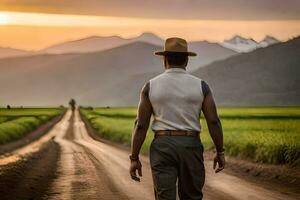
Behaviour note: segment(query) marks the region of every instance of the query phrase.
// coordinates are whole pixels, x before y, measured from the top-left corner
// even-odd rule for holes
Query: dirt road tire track
[[[118,199],[127,200],[126,195],[116,188],[111,179],[106,173],[103,167],[89,150],[89,149],[82,145],[75,142],[76,138],[76,130],[74,130],[74,126],[79,122],[75,120],[74,112],[68,119],[69,125],[65,132],[59,133],[54,140],[61,146],[61,156],[58,165],[57,171],[58,177],[53,182],[50,188],[50,195],[49,199],[102,199],[109,200]]]
[[[41,150],[19,161],[0,168],[0,188],[1,200],[16,200],[43,199],[47,199],[47,195],[48,189],[52,181],[56,176],[56,165],[60,155],[59,145],[53,141],[50,141],[42,147]]]

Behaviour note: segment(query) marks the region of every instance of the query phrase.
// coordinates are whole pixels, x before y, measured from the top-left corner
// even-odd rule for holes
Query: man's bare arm
[[[217,163],[219,164],[219,168],[215,171],[217,172],[221,171],[224,168],[225,164],[224,154],[223,143],[223,133],[221,124],[220,120],[218,116],[216,107],[212,93],[208,85],[203,81],[202,82],[202,89],[204,96],[204,98],[202,106],[202,110],[206,119],[207,124],[208,126],[209,132],[214,143],[217,151],[217,154],[214,160],[214,167],[215,169]]]
[[[139,176],[142,176],[142,165],[140,161],[138,156],[142,145],[145,139],[149,125],[152,113],[152,107],[149,98],[149,81],[143,88],[140,97],[140,102],[139,102],[137,118],[135,122],[135,124],[132,136],[131,154],[130,159],[131,159],[130,174],[132,179],[136,181],[140,181],[140,178],[136,176],[136,171],[138,171]]]
[[[132,157],[137,158],[139,154],[142,145],[145,139],[147,131],[148,130],[151,117],[152,113],[152,107],[149,98],[149,83],[150,82],[146,83],[141,92],[139,105],[138,106],[138,110],[137,119],[136,119],[134,128],[132,136],[132,141],[131,152]]]

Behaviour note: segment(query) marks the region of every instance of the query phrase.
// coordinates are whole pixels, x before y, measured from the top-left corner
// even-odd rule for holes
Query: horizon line
[[[78,38],[79,39],[70,40],[66,40],[62,42],[54,43],[48,46],[38,49],[32,49],[18,48],[11,46],[2,46],[0,43],[0,48],[5,49],[11,49],[25,51],[35,53],[33,52],[38,52],[57,45],[61,45],[61,44],[73,42],[86,40],[86,39],[95,37],[99,38],[103,38],[116,37],[126,40],[129,40],[137,38],[145,34],[152,34],[157,37],[165,41],[166,38],[161,37],[158,35],[152,32],[143,32],[143,33],[136,35],[138,36],[128,37],[124,37],[117,34],[109,35],[103,35],[105,36],[100,35],[96,35],[96,34]],[[242,36],[244,35],[240,34],[235,33],[237,34],[232,34],[232,36],[230,38],[222,40],[224,41],[222,42],[216,42],[205,39],[201,40],[187,40],[188,43],[195,42],[205,42],[217,44],[221,44],[227,40],[230,40],[238,36],[248,40],[253,40],[258,43],[262,42],[263,40],[258,41],[250,37]],[[291,39],[299,37],[300,35],[295,36],[286,40],[280,40],[277,38],[269,34],[266,34],[264,38],[265,38],[268,36],[273,37],[281,42],[285,42],[291,40]]]

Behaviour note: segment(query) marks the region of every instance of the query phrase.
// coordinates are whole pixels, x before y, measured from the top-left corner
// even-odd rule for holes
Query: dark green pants
[[[205,179],[205,173],[203,159],[203,146],[199,138],[186,136],[160,136],[152,141],[150,149],[150,160],[153,178],[156,200],[176,200],[176,183],[178,183],[178,195],[181,200],[201,200],[203,196],[202,189]]]

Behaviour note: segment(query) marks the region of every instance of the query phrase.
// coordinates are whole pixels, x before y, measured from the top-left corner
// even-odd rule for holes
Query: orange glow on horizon
[[[55,14],[37,13],[13,12],[0,11],[0,46],[6,46],[24,49],[38,49],[64,41],[77,39],[93,35],[105,36],[118,35],[124,37],[130,37],[135,36],[144,32],[152,32],[163,38],[174,36],[184,37],[188,40],[207,40],[216,42],[220,42],[231,37],[237,33],[245,37],[251,37],[257,40],[261,40],[266,34],[274,36],[282,40],[286,40],[300,34],[300,20],[274,21],[261,21],[205,20],[188,20],[166,19],[149,19],[141,18],[119,17],[96,16],[80,15]]]
[[[4,25],[9,23],[9,18],[6,14],[0,13],[0,25],[3,25],[4,23]]]

